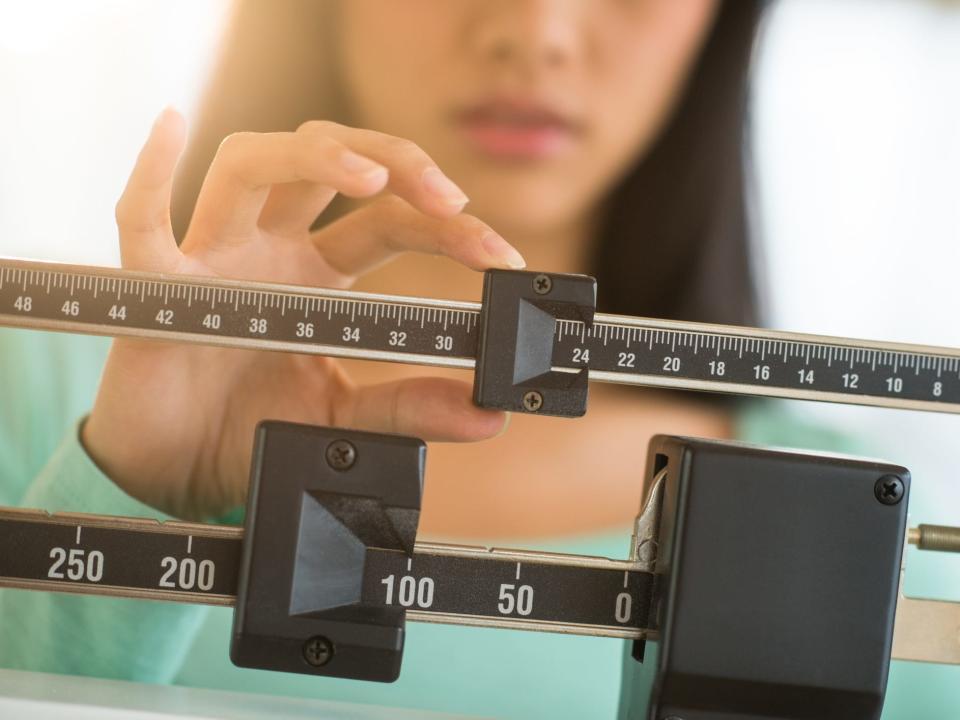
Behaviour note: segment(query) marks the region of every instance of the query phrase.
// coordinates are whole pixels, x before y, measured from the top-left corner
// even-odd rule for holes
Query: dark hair
[[[598,241],[592,270],[598,280],[598,303],[605,311],[662,318],[751,325],[757,322],[757,292],[752,273],[746,202],[745,143],[749,66],[762,5],[761,1],[727,0],[723,5],[671,118],[652,148],[612,194]]]
[[[752,276],[745,200],[744,143],[749,65],[763,0],[729,0],[723,2],[681,96],[658,138],[608,198],[591,266],[584,270],[597,276],[599,310],[624,314],[736,324],[756,324],[757,295]],[[174,226],[180,238],[185,231],[199,187],[221,139],[232,132],[290,130],[309,119],[348,120],[335,67],[317,62],[317,46],[335,42],[335,4],[316,0],[243,0],[235,9],[201,107],[190,146],[179,171],[174,200]]]

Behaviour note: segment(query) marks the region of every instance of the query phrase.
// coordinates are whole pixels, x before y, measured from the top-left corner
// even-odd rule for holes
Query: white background
[[[960,2],[795,0],[776,6],[760,51],[756,83],[754,156],[760,195],[759,212],[771,309],[770,324],[783,329],[960,347],[960,58]],[[819,404],[795,403],[796,411],[870,439],[884,458],[906,465],[914,475],[911,521],[960,525],[960,417]],[[960,558],[911,552],[908,589],[960,598]]]
[[[760,191],[757,216],[765,254],[764,281],[770,291],[769,324],[783,329],[960,346],[958,267],[960,252],[960,3],[929,0],[785,0],[772,11],[759,57],[753,118],[756,174]],[[226,0],[53,1],[32,0],[0,12],[0,254],[103,264],[118,263],[112,208],[155,114],[168,103],[190,114],[228,5]],[[794,403],[796,411],[870,438],[886,457],[914,471],[913,521],[960,524],[960,417]],[[960,559],[941,556],[914,561],[923,590],[951,588],[960,597]]]

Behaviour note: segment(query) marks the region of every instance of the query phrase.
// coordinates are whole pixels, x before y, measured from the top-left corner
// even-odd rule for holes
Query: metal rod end
[[[960,553],[960,528],[947,526],[920,524],[918,527],[908,529],[907,542],[923,550]]]

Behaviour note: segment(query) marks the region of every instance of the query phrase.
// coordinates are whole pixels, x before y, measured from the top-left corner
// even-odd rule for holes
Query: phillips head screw
[[[332,658],[334,653],[334,648],[331,642],[327,638],[320,636],[316,636],[309,639],[304,643],[303,650],[303,656],[305,661],[310,665],[314,667],[320,667],[327,664]]]
[[[343,471],[349,469],[355,463],[357,454],[354,445],[347,440],[339,439],[329,444],[326,450],[326,459],[328,463],[333,469]]]
[[[525,393],[522,399],[522,404],[525,410],[532,412],[537,412],[542,408],[544,401],[542,394],[534,390],[532,390]]]
[[[550,276],[542,273],[537,275],[533,279],[533,288],[536,293],[542,295],[548,294],[552,289],[552,280]]]
[[[884,475],[877,480],[874,487],[874,493],[877,500],[885,505],[896,505],[901,501],[905,493],[905,486],[901,478],[894,475]]]

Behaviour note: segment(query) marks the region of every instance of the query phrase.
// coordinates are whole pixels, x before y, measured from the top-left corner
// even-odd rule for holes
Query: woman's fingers
[[[422,212],[437,217],[448,217],[459,213],[468,200],[463,192],[442,173],[430,157],[412,142],[372,131],[355,129],[329,122],[316,121],[304,124],[296,133],[236,133],[225,139],[218,151],[201,189],[191,226],[191,236],[185,250],[212,243],[232,244],[250,239],[259,228],[281,233],[304,232],[338,191],[353,197],[368,197],[387,187]]]
[[[353,427],[372,431],[409,435],[435,441],[475,441],[494,437],[504,429],[507,418],[504,412],[479,408],[472,403],[470,385],[460,381],[438,378],[414,378],[358,388],[351,392],[343,394],[333,409],[333,425],[340,427]]]
[[[180,256],[172,230],[170,218],[170,200],[174,169],[184,146],[185,138],[185,121],[175,109],[167,108],[158,116],[140,153],[115,211],[119,234],[122,263],[124,267],[141,270],[167,271],[174,268]]]
[[[257,231],[259,219],[272,185],[305,182],[321,187],[327,203],[336,191],[355,197],[366,197],[379,192],[386,184],[388,172],[384,167],[355,153],[338,141],[329,137],[296,133],[236,133],[227,137],[221,145],[202,186],[191,223],[191,229],[185,251],[208,245],[230,245],[247,241]]]
[[[275,185],[271,190],[258,221],[260,228],[267,232],[282,236],[294,236],[306,234],[313,223],[333,199],[336,193],[331,187],[306,181]]]
[[[411,141],[370,130],[354,128],[327,121],[310,121],[301,126],[297,133],[337,139],[357,152],[387,167],[390,172],[389,188],[392,192],[406,200],[422,212],[439,217],[448,217],[461,211],[468,201],[467,197],[455,183],[446,177],[427,153]]]
[[[347,215],[312,235],[314,243],[328,264],[345,276],[360,276],[402,252],[411,251],[444,255],[475,270],[498,268],[520,269],[526,264],[521,255],[498,234],[480,220],[470,215],[460,214],[447,218],[438,218],[425,215],[395,196],[386,196],[361,209]]]

